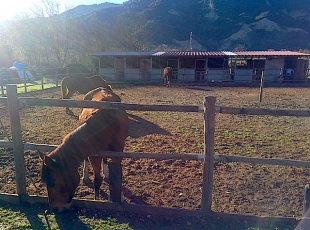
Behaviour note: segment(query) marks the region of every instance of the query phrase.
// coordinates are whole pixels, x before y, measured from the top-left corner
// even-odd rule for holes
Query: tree
[[[74,36],[74,30],[73,23],[72,19],[68,16],[60,16],[60,3],[56,0],[41,0],[41,5],[37,5],[33,11],[35,18],[39,19],[39,23],[37,26],[40,32],[41,39],[41,43],[44,48],[46,59],[51,62],[60,67],[64,66],[67,60],[70,47],[71,43],[70,38]]]
[[[149,23],[144,19],[143,14],[135,13],[129,13],[127,12],[120,15],[117,20],[113,34],[114,40],[117,41],[120,50],[133,51],[143,51],[147,50],[149,45],[148,40],[149,35],[147,27],[150,27]]]
[[[12,65],[14,61],[14,55],[13,48],[10,42],[10,39],[8,38],[6,30],[4,28],[0,28],[0,54],[1,52],[0,59],[0,66],[3,67],[8,67]]]
[[[245,44],[237,44],[235,48],[234,47],[233,51],[245,51],[246,49],[246,48]]]

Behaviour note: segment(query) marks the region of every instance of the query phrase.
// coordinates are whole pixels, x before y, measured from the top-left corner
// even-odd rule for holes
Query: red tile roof
[[[242,56],[310,56],[310,54],[303,53],[291,51],[279,51],[270,50],[266,51],[239,51],[233,52],[237,55]]]
[[[112,51],[104,52],[99,52],[91,54],[91,56],[157,56],[184,57],[215,57],[236,56],[260,56],[264,57],[269,56],[289,56],[306,57],[310,57],[310,54],[302,53],[301,52],[287,51],[282,50],[280,51],[269,50],[267,51],[177,51],[155,52],[116,52]]]
[[[210,56],[219,56],[221,57],[226,56],[225,53],[224,53],[220,51],[166,51],[168,52],[164,52],[161,56],[192,56],[190,57],[197,56],[203,56],[201,57]]]

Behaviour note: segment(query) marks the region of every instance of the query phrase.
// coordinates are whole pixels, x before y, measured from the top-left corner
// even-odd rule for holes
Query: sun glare
[[[14,1],[6,1],[5,3],[1,3],[5,0],[1,0],[0,17],[0,21],[4,21],[13,19],[17,17],[23,13],[28,11],[30,9],[31,1],[28,1],[26,0],[18,2]]]
[[[26,14],[31,15],[32,13],[32,9],[34,9],[36,5],[37,6],[42,6],[42,0],[26,0],[20,1],[0,0],[0,22],[4,21],[18,18]],[[60,10],[61,12],[67,9],[73,8],[74,7],[78,5],[81,5],[86,4],[84,5],[98,4],[103,2],[107,2],[122,3],[126,0],[112,0],[108,1],[92,0],[84,1],[86,0],[47,0],[52,2],[54,1],[59,3],[61,8]]]

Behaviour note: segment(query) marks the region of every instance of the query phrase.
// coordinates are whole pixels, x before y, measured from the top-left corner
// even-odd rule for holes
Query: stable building
[[[280,82],[284,81],[297,82],[303,82],[307,80],[308,76],[309,62],[310,54],[283,50],[279,51],[270,50],[266,51],[190,51],[145,52],[98,52],[90,55],[98,58],[98,73],[103,76],[108,80],[115,81],[162,81],[163,69],[168,66],[173,68],[173,76],[172,81],[185,83],[196,82],[242,82],[247,83],[259,81],[263,75],[265,82]]]

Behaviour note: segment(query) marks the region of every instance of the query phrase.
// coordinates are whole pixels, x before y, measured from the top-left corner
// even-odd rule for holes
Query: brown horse
[[[111,85],[108,85],[104,79],[100,76],[98,75],[94,75],[96,76],[86,77],[76,77],[72,76],[64,77],[61,82],[61,89],[62,99],[67,99],[71,98],[74,93],[77,92],[82,93],[80,94],[85,94],[94,89],[101,86],[107,88],[111,89]],[[70,111],[68,107],[66,107],[66,113],[70,113]]]
[[[86,185],[90,183],[89,170],[88,158],[84,160],[82,175],[82,180],[85,185],[86,183]],[[83,100],[92,100],[95,95],[96,97],[97,92],[101,90],[101,89],[105,87],[99,87],[99,88],[92,90],[86,94],[83,98]],[[106,158],[103,158],[102,171],[105,177],[105,181],[108,182],[109,174]],[[121,102],[121,99],[117,96],[116,98],[116,95],[113,99],[113,102]],[[107,88],[110,89],[111,91],[111,88]],[[81,113],[83,110],[82,108]]]
[[[62,142],[57,148],[47,155],[40,153],[40,158],[42,159],[41,174],[41,180],[46,184],[47,188],[49,205],[54,212],[61,212],[69,208],[76,189],[79,184],[80,176],[78,172],[78,168],[81,162],[88,157],[92,164],[95,176],[93,184],[95,192],[95,199],[99,199],[99,192],[102,179],[100,174],[102,157],[90,156],[103,151],[115,151],[122,152],[124,147],[128,131],[128,116],[125,110],[119,109],[104,109],[84,108],[81,112],[79,118],[80,126],[64,138]],[[121,163],[122,159],[118,158],[111,158],[111,162],[109,162],[109,168],[110,178],[109,182],[110,188],[110,197],[112,201],[120,201],[122,198],[114,194],[120,194],[121,185],[118,187],[115,186],[115,181],[121,181],[121,176],[122,172]],[[97,101],[120,101],[119,97],[113,91],[103,88],[89,92],[93,94],[92,100]]]
[[[164,85],[170,86],[170,82],[172,78],[173,74],[173,70],[172,67],[166,67],[164,70],[163,81]]]

